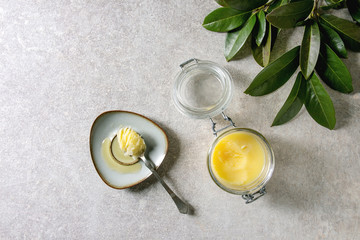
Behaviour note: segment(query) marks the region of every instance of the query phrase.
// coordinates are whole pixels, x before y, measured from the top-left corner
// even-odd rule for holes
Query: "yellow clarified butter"
[[[128,127],[124,127],[126,128],[121,128],[118,132],[117,137],[118,135],[118,141],[120,145],[120,149],[124,152],[125,156],[131,156],[136,159],[140,156],[145,152],[146,146],[144,140],[137,132],[132,129]]]
[[[262,145],[254,134],[243,132],[236,132],[225,136],[218,142],[214,148],[212,155],[211,167],[218,181],[228,188],[242,188],[257,179],[263,170],[265,162],[265,153]]]

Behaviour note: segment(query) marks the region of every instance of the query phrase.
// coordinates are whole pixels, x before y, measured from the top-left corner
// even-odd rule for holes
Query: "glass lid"
[[[183,114],[193,118],[210,118],[223,112],[232,98],[232,91],[233,85],[231,76],[227,70],[219,65],[213,62],[195,59],[191,59],[180,65],[181,71],[177,74],[172,95],[176,108]]]

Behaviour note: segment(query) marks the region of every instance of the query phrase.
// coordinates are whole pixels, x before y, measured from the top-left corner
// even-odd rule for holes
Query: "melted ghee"
[[[110,138],[107,138],[103,140],[101,148],[102,154],[102,155],[107,165],[112,169],[121,173],[133,173],[137,172],[141,170],[142,166],[139,162],[132,165],[128,165],[128,166],[120,164],[112,155],[111,150],[111,142]],[[118,158],[121,160],[123,160],[123,158]],[[119,155],[116,156],[119,157]]]
[[[265,152],[263,146],[256,137],[256,136],[250,133],[242,132],[236,132],[225,136],[215,146],[212,154],[211,167],[218,181],[222,183],[224,186],[232,188],[241,188],[251,183],[257,179],[263,170],[265,162]]]

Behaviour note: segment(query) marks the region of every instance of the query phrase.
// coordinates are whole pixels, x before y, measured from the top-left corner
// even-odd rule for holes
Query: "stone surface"
[[[0,170],[0,239],[266,239],[358,239],[360,220],[359,198],[360,194],[360,145],[360,54],[350,52],[345,64],[349,67],[354,81],[354,93],[346,95],[328,89],[334,102],[337,119],[336,130],[331,131],[319,126],[310,118],[305,109],[292,121],[280,127],[270,127],[272,120],[288,95],[294,78],[277,92],[268,96],[255,98],[242,93],[261,69],[252,58],[248,42],[241,54],[242,60],[227,63],[223,56],[224,34],[210,32],[202,28],[201,24],[204,17],[218,6],[213,1],[187,0],[155,1],[105,0],[17,1],[0,1]],[[214,61],[226,67],[232,73],[235,83],[234,97],[226,112],[239,126],[256,129],[268,138],[275,152],[276,166],[274,174],[267,186],[268,195],[253,204],[245,205],[241,197],[224,192],[213,183],[208,173],[205,160],[208,148],[213,138],[208,120],[193,120],[179,114],[171,101],[171,88],[180,63],[192,57]],[[90,158],[88,139],[91,126],[96,116],[104,111],[113,109],[129,110],[140,113],[152,119],[165,129],[170,139],[170,150],[160,170],[161,174],[172,188],[195,208],[194,215],[180,215],[162,186],[153,178],[131,189],[115,190],[105,185],[97,174]],[[277,40],[274,50],[276,57],[301,42],[303,29],[284,30]],[[339,14],[348,17],[345,10]]]

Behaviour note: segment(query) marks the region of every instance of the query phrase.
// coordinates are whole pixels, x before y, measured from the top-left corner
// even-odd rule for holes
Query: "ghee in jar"
[[[266,154],[263,146],[257,137],[257,136],[249,132],[233,132],[221,138],[217,143],[212,151],[210,167],[216,178],[220,183],[229,188],[236,189],[242,188],[242,189],[259,178],[264,168]]]

